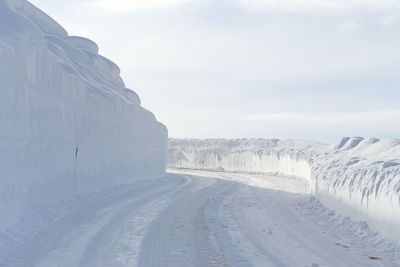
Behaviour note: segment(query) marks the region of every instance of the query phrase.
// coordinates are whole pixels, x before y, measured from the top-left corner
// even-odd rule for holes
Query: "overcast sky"
[[[171,137],[224,137],[229,138],[252,137],[299,138],[334,143],[344,136],[400,137],[400,0],[117,0],[33,0],[32,2],[49,14],[64,26],[70,34],[89,37],[99,44],[101,53],[116,62],[122,68],[122,75],[128,87],[139,93],[143,106],[153,111],[160,121],[167,125]]]

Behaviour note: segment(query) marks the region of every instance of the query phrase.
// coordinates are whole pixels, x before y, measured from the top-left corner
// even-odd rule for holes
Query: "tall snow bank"
[[[219,139],[196,140],[186,139],[169,139],[168,164],[171,167],[250,172],[262,172],[277,173],[302,177],[310,181],[310,190],[324,205],[356,220],[364,220],[387,237],[400,240],[400,139],[380,140],[373,138],[352,137],[354,138],[343,138],[339,144],[331,146],[315,142],[296,140],[260,139],[239,139],[235,140]]]
[[[23,214],[73,198],[77,195],[97,191],[113,185],[129,183],[134,180],[160,176],[165,173],[165,154],[167,143],[167,129],[156,120],[153,114],[140,106],[140,100],[136,93],[127,89],[119,75],[120,71],[117,65],[98,54],[98,47],[93,41],[80,37],[70,37],[64,29],[51,18],[25,0],[0,0],[0,215],[0,233],[19,222]]]
[[[348,138],[347,141],[343,139],[344,146],[337,146],[330,151],[328,155],[318,158],[318,164],[313,165],[313,179],[317,180],[315,194],[321,202],[327,206],[339,210],[341,213],[354,219],[367,221],[369,225],[378,230],[387,237],[395,238],[400,241],[400,140],[396,139],[380,140],[373,138]]]
[[[199,169],[222,170],[241,172],[266,172],[297,176],[310,179],[311,175],[311,163],[314,155],[327,146],[320,143],[298,140],[258,139],[238,139],[234,140],[222,139],[207,139],[203,140],[189,139],[170,139],[168,150],[168,165],[172,167],[187,167]]]

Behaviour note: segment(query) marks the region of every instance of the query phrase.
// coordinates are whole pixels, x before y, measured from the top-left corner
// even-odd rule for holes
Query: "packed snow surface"
[[[162,178],[137,181],[128,185],[110,188],[99,193],[86,195],[59,206],[47,214],[46,227],[27,238],[20,231],[16,238],[0,243],[0,266],[12,267],[16,266],[63,267],[80,266],[84,267],[151,266],[169,267],[186,266],[236,266],[240,267],[293,266],[311,267],[316,266],[340,267],[369,266],[397,266],[400,259],[400,248],[397,243],[382,239],[363,223],[352,221],[325,208],[312,196],[308,194],[309,183],[304,178],[264,175],[184,170],[171,172]]]
[[[381,140],[370,138],[352,137],[354,138],[345,138],[337,145],[331,146],[315,142],[295,140],[261,139],[239,139],[235,140],[219,139],[196,140],[192,139],[170,139],[167,162],[170,167],[242,172],[273,173],[302,177],[308,180],[310,185],[310,192],[324,205],[338,212],[355,220],[365,221],[372,227],[388,238],[400,240],[400,139]]]
[[[163,125],[157,122],[153,114],[140,106],[140,100],[136,93],[126,88],[120,76],[120,70],[113,62],[98,54],[98,47],[94,42],[82,37],[71,36],[55,21],[25,0],[0,0],[0,179],[0,242],[9,239],[13,232],[18,231],[34,224],[39,224],[44,210],[49,209],[64,201],[120,184],[128,184],[138,179],[161,177],[165,172],[165,154],[167,142],[167,130]]]

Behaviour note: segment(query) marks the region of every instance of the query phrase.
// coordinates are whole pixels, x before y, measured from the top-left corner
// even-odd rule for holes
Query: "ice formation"
[[[134,180],[160,176],[165,172],[165,154],[167,142],[167,129],[156,120],[153,114],[140,106],[140,100],[136,93],[126,88],[120,76],[120,70],[113,62],[98,54],[98,46],[92,41],[81,37],[69,36],[61,26],[48,16],[25,0],[0,0],[0,180],[0,233],[21,221],[21,215],[73,198],[78,195],[101,190],[114,185],[128,183]]]
[[[356,220],[366,221],[370,226],[389,238],[400,240],[400,139],[379,140],[374,138],[352,137],[354,138],[343,138],[339,144],[334,146],[309,141],[268,139],[239,139],[235,140],[219,139],[196,140],[192,139],[170,139],[167,162],[170,167],[221,170],[240,172],[266,172],[303,177],[310,181],[310,192],[316,196],[324,205]]]

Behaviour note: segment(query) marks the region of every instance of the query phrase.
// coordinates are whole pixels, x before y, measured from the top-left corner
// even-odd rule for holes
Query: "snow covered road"
[[[121,188],[99,198],[88,201],[53,222],[46,228],[31,237],[19,242],[9,242],[7,246],[0,246],[0,266],[181,266],[400,266],[396,264],[396,255],[387,251],[388,244],[378,244],[373,248],[367,246],[369,235],[352,231],[357,224],[328,211],[307,194],[308,186],[306,181],[298,178],[184,170],[172,170],[165,178],[143,181]],[[371,231],[366,227],[365,231]]]

